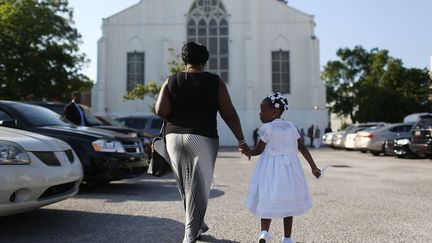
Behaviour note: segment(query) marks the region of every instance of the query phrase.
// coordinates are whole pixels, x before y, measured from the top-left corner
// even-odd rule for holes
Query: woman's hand
[[[244,144],[240,144],[239,147],[239,151],[243,154],[244,154],[248,157],[249,161],[251,156],[247,154],[251,153],[249,152],[251,151],[249,147],[245,142]]]
[[[321,175],[321,170],[319,168],[315,167],[316,168],[312,168],[312,174],[317,178],[319,178]]]
[[[238,150],[243,154],[244,154],[250,150],[249,146],[245,143],[237,145],[239,146],[239,149]]]

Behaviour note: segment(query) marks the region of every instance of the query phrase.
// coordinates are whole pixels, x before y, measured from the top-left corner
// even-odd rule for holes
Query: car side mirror
[[[0,126],[14,128],[18,128],[17,121],[15,120],[6,120],[4,121],[0,121]]]

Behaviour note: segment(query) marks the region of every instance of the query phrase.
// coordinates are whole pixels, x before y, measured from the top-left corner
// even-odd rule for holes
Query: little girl
[[[301,165],[297,155],[299,150],[311,166],[313,176],[318,178],[321,174],[308,150],[304,145],[296,128],[291,122],[281,119],[282,112],[288,109],[288,100],[279,93],[270,93],[262,102],[260,106],[260,120],[264,123],[261,128],[260,133],[260,139],[256,148],[245,153],[248,157],[260,155],[255,168],[249,188],[246,205],[253,214],[261,219],[261,231],[259,238],[259,243],[269,242],[271,238],[269,231],[270,224],[272,219],[283,218],[285,236],[282,240],[283,243],[291,243],[291,233],[293,217],[303,214],[312,207],[311,201],[307,185]]]

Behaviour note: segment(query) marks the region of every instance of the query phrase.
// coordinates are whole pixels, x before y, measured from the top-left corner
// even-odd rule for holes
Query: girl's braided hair
[[[281,114],[286,110],[288,110],[288,100],[279,92],[271,92],[271,93],[267,95],[267,96],[264,100],[269,103],[273,105],[272,106],[278,109],[281,113]]]

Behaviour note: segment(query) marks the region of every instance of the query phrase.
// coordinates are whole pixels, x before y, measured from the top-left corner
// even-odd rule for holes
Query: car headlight
[[[92,145],[95,151],[98,152],[108,152],[125,153],[125,150],[123,146],[119,141],[115,140],[104,139],[100,139],[93,142],[92,141]]]
[[[25,150],[20,146],[17,144],[11,142],[5,141],[0,141],[0,165],[23,165],[30,164],[31,161],[29,156]]]
[[[399,145],[406,145],[410,143],[410,140],[408,139],[398,139],[400,140],[396,140],[396,144]]]
[[[128,132],[128,136],[131,137],[137,137],[137,133],[135,132]]]

